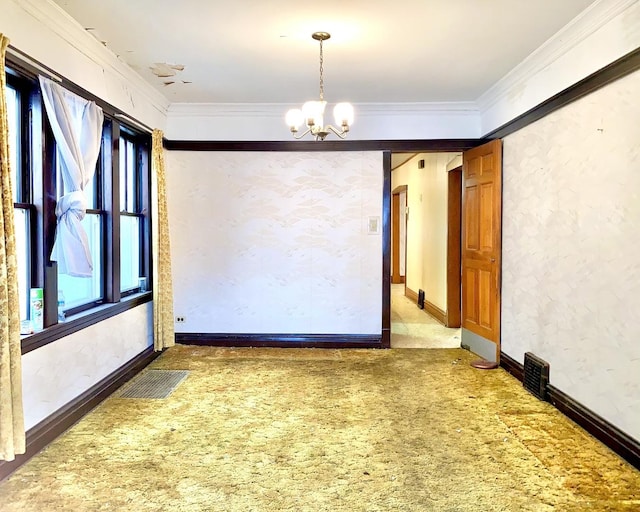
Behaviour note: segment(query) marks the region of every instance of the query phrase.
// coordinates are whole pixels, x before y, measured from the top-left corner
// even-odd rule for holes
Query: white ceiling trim
[[[16,4],[27,13],[49,28],[58,36],[99,66],[112,72],[123,80],[144,97],[161,113],[165,116],[169,104],[169,100],[144,79],[134,70],[116,56],[113,52],[98,41],[82,27],[79,23],[56,4],[50,1],[34,0],[19,0]]]
[[[639,0],[597,0],[531,54],[479,97],[476,102],[477,107],[482,114],[501,100],[508,100],[511,93],[528,82],[535,75],[553,63],[614,18],[635,4]]]
[[[175,116],[200,118],[215,117],[243,117],[249,115],[261,117],[278,117],[283,118],[287,110],[292,108],[292,104],[273,104],[239,103],[235,104],[223,103],[172,103],[169,107],[167,113],[169,117]],[[411,116],[422,117],[426,115],[443,115],[478,116],[479,112],[474,102],[440,102],[428,103],[354,103],[354,108],[357,116]]]
[[[284,119],[285,112],[293,106],[286,104],[269,104],[247,103],[171,103],[167,112],[168,117],[173,117],[177,116],[182,117],[200,118],[219,117],[243,117],[247,116],[268,117],[281,117]]]
[[[479,137],[481,122],[479,111],[475,110],[473,102],[456,103],[417,103],[355,104],[355,122],[350,137],[359,140],[469,138]],[[290,140],[291,136],[285,124],[285,114],[291,104],[260,104],[172,103],[168,109],[166,137],[178,140]]]
[[[447,102],[381,103],[366,103],[354,104],[354,108],[358,108],[356,112],[364,116],[369,115],[401,115],[404,117],[411,115],[419,116],[430,115],[479,115],[479,111],[475,102],[471,101],[465,102]]]

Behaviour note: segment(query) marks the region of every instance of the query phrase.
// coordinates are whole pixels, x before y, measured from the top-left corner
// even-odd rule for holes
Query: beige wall
[[[636,72],[589,95],[504,139],[502,341],[502,350],[522,363],[525,351],[531,351],[549,362],[552,384],[634,437],[640,439],[640,104],[640,72]]]
[[[146,303],[43,346],[24,355],[22,359],[22,378],[25,415],[25,428],[29,429],[105,378],[153,344],[152,303]]]
[[[402,185],[407,185],[407,195],[409,211],[407,222],[407,258],[406,281],[407,287],[416,292],[420,289],[425,290],[425,299],[446,312],[446,273],[447,251],[447,164],[457,156],[451,153],[421,153],[397,168],[392,173],[392,189]],[[418,170],[418,162],[421,158],[425,160],[425,167]]]
[[[368,233],[368,221],[371,216],[381,220],[383,172],[382,152],[249,152],[202,152],[168,151],[166,157],[175,304],[175,314],[186,318],[185,324],[176,324],[177,332],[223,333],[344,334],[381,334],[382,288],[382,235]]]

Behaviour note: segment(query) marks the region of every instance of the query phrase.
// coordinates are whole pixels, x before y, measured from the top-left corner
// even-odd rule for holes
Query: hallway
[[[460,328],[451,329],[444,326],[423,310],[419,309],[417,305],[404,295],[404,284],[391,284],[391,348],[460,348]]]

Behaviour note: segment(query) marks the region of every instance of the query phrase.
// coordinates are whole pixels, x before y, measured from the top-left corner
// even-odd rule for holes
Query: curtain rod
[[[28,55],[20,50],[11,45],[7,46],[7,53],[17,58],[29,66],[42,73],[47,77],[57,82],[62,83],[63,79],[49,68],[41,64],[33,59]]]
[[[153,132],[153,129],[141,122],[136,120],[125,114],[121,113],[115,113],[114,116],[115,118],[123,120],[137,127],[146,132],[151,133]]]

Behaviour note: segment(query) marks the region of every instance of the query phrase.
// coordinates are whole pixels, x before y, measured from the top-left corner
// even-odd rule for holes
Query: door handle
[[[495,258],[491,258],[491,260],[490,260],[492,263],[496,261]]]

